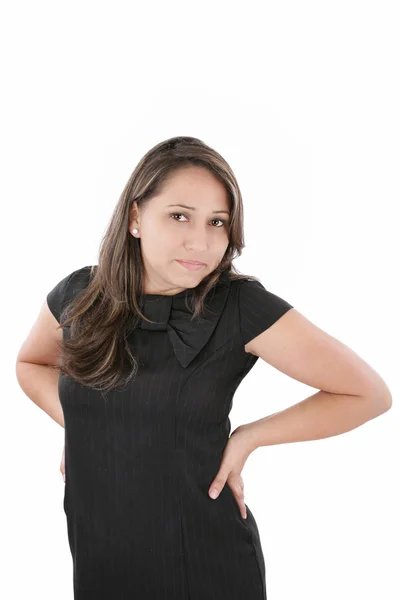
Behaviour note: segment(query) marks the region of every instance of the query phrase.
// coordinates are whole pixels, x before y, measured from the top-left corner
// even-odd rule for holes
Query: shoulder
[[[57,295],[64,295],[72,286],[77,287],[77,286],[82,287],[89,283],[93,272],[94,272],[95,266],[85,266],[71,272],[67,274],[60,280],[56,283],[48,295],[52,296]]]
[[[244,345],[248,344],[251,340],[270,327],[281,317],[294,306],[290,302],[271,290],[266,288],[262,282],[256,278],[249,278],[247,279],[237,280],[238,290],[238,310],[242,340]]]
[[[60,317],[64,308],[75,296],[87,286],[90,280],[96,266],[94,265],[81,267],[65,275],[59,280],[47,294],[46,300],[49,308],[58,321],[60,322]]]
[[[260,300],[264,302],[267,300],[274,303],[277,299],[282,300],[282,298],[275,293],[268,287],[267,288],[256,276],[252,277],[244,278],[236,280],[231,280],[238,285],[238,293],[241,303],[250,302],[255,302]]]

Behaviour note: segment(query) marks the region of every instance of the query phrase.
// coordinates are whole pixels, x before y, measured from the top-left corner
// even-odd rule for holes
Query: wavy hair
[[[82,385],[103,391],[128,384],[138,373],[138,361],[132,351],[132,344],[127,341],[127,322],[133,318],[148,320],[139,307],[142,298],[144,278],[144,270],[139,240],[129,233],[131,207],[136,200],[138,208],[160,193],[166,180],[177,170],[198,166],[208,169],[225,187],[228,193],[230,210],[228,247],[218,267],[200,282],[191,295],[193,318],[203,314],[205,298],[223,272],[227,272],[230,279],[258,279],[240,273],[233,267],[232,261],[241,254],[244,247],[243,214],[242,196],[236,179],[231,168],[220,154],[199,139],[192,137],[180,136],[168,139],[156,145],[143,156],[132,173],[122,192],[100,246],[98,265],[92,266],[89,284],[62,310],[60,327],[68,327],[70,335],[64,336],[60,346],[62,358],[61,365],[57,367],[59,373],[71,377]]]

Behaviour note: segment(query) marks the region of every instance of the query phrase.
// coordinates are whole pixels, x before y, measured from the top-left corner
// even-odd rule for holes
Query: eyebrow
[[[179,207],[191,210],[196,210],[196,208],[194,207],[189,206],[181,204],[174,204],[170,205],[167,205],[167,207]],[[218,213],[225,213],[229,215],[230,214],[229,211],[223,210],[215,210],[211,212],[215,214]]]

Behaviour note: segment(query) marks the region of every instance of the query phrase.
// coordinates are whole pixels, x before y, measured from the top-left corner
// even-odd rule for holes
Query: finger
[[[246,507],[244,500],[244,496],[238,496],[236,498],[239,508],[241,515],[244,518],[242,519],[246,519],[247,518],[247,514]]]
[[[209,494],[211,498],[216,499],[220,493],[224,486],[226,482],[228,474],[225,475],[223,470],[220,470],[216,477],[214,479],[209,489]]]
[[[239,507],[240,512],[243,518],[245,519],[247,518],[247,514],[246,507],[244,500],[244,491],[242,487],[240,486],[240,482],[238,482],[238,484],[232,487],[232,490],[236,500]]]

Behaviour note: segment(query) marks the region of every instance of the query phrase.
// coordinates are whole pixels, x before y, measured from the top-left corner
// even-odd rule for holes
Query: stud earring
[[[137,234],[138,233],[138,229],[134,228],[132,231],[132,233]]]

